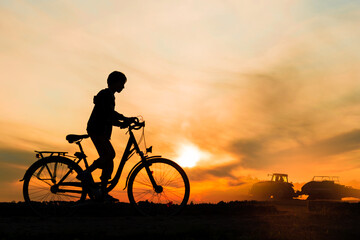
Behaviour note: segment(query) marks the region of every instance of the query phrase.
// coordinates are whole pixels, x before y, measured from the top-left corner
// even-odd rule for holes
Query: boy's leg
[[[105,137],[96,135],[96,136],[89,135],[94,144],[97,150],[99,155],[99,159],[95,160],[93,164],[88,168],[88,171],[93,171],[98,168],[102,169],[102,173],[100,178],[101,180],[101,188],[103,195],[107,195],[107,191],[106,190],[108,182],[108,180],[112,178],[111,177],[113,170],[113,164],[114,166],[113,160],[115,157],[115,152],[110,140]]]
[[[89,166],[88,171],[92,172],[93,171],[98,168],[105,170],[105,173],[103,172],[104,177],[108,177],[108,179],[112,177],[111,176],[113,169],[113,160],[115,157],[115,152],[110,140],[105,137],[101,135],[90,135],[90,137],[100,157],[96,160]]]
[[[112,160],[108,162],[107,161],[102,170],[101,178],[100,176],[101,182],[101,189],[104,194],[107,194],[106,187],[107,189],[108,182],[111,177],[113,170],[113,160]]]

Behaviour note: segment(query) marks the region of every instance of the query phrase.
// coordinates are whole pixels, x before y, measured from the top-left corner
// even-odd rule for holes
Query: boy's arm
[[[138,117],[126,117],[123,115],[115,111],[114,112],[115,117],[112,124],[121,128],[127,128],[131,123],[136,122],[137,118]]]
[[[127,128],[133,121],[134,123],[134,118],[132,117],[126,117],[123,115],[115,111],[114,112],[114,116],[115,114],[116,118],[114,118],[112,125],[115,126],[117,126],[121,128]]]
[[[127,127],[127,121],[128,123],[127,117],[126,117],[123,115],[119,113],[114,110],[113,113],[112,121],[112,125],[121,127],[121,128],[125,127],[125,124]]]
[[[113,120],[117,121],[118,120],[126,120],[127,118],[123,115],[114,110],[113,113]]]

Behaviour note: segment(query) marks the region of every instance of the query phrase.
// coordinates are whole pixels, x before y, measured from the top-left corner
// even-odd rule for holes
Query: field
[[[127,203],[107,204],[93,204],[81,209],[72,217],[52,218],[41,218],[33,215],[32,211],[23,202],[15,203],[0,203],[0,239],[27,239],[31,238],[44,239],[153,239],[202,239],[206,240],[217,239],[289,239],[294,240],[319,239],[360,239],[360,203],[313,201],[294,200],[279,202],[262,202],[248,201],[211,204],[190,204],[181,215],[169,218],[161,217],[152,218],[140,216]]]

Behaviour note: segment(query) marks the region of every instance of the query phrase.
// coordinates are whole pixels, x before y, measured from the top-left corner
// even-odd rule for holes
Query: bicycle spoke
[[[183,194],[179,195],[181,194],[177,194],[175,193],[170,191],[166,191],[166,193],[164,191],[164,194],[168,193],[169,194],[170,194],[174,195],[180,199],[182,198]]]
[[[135,182],[138,183],[142,185],[147,186],[152,188],[153,186],[150,184],[138,181]]]
[[[182,169],[177,165],[175,163],[168,160],[159,158],[151,161],[150,170],[157,186],[162,187],[159,189],[154,189],[144,165],[135,170],[129,181],[128,193],[130,202],[135,205],[139,211],[146,215],[172,215],[177,213],[186,205],[189,194],[189,189],[188,180]]]
[[[151,194],[146,192],[142,194],[138,194],[137,197],[138,201],[140,201],[146,196],[149,194]]]
[[[30,203],[31,207],[39,214],[43,216],[47,216],[55,214],[60,214],[62,215],[70,212],[76,202],[86,198],[86,194],[82,189],[80,182],[76,177],[81,168],[72,161],[66,158],[48,157],[48,160],[39,160],[37,165],[32,168],[32,173],[24,180],[24,197],[26,202]]]
[[[39,179],[39,178],[35,176],[37,179],[37,180],[42,182],[50,186],[52,186],[52,184],[45,181],[49,181],[49,179]]]
[[[48,189],[44,190],[46,189],[41,189],[43,190],[34,191],[32,192],[32,196],[33,196],[39,193],[39,194],[43,192],[48,192]]]

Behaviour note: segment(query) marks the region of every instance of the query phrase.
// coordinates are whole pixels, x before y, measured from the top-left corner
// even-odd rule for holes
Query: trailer
[[[301,193],[303,195],[308,195],[308,200],[324,199],[333,200],[340,200],[343,198],[349,197],[360,198],[360,190],[347,186],[339,184],[339,176],[314,176],[311,181],[302,186]]]

